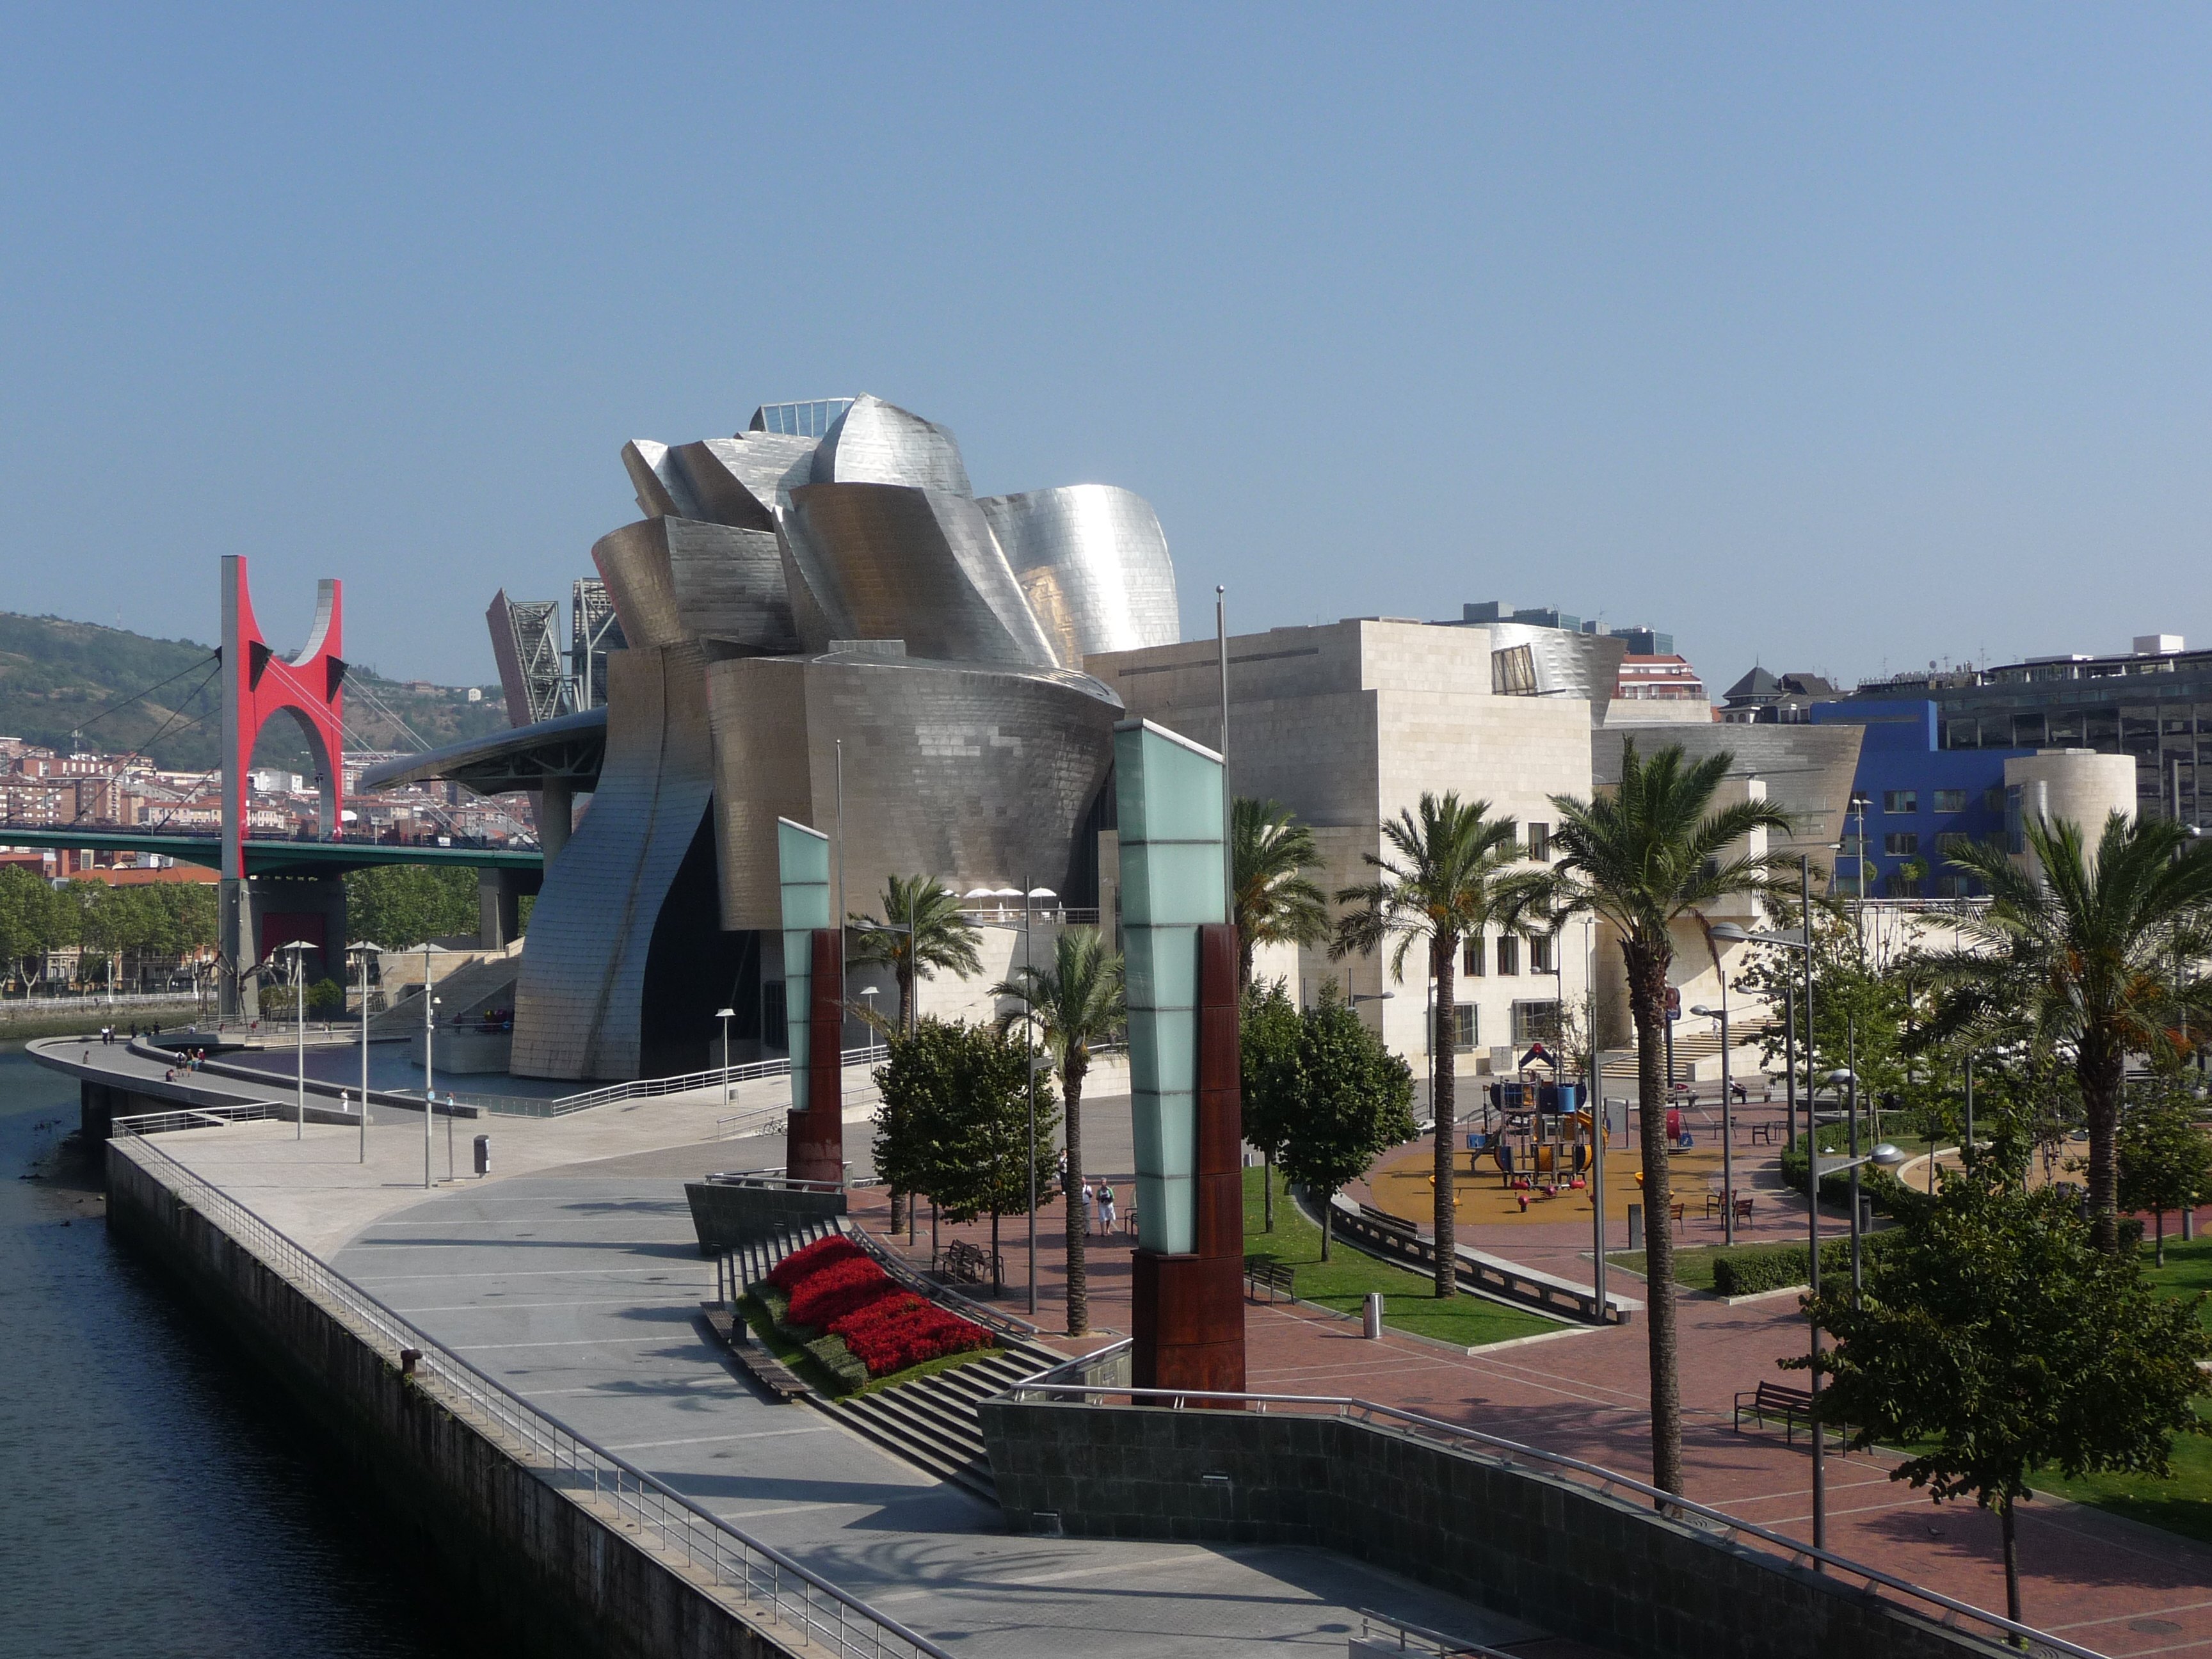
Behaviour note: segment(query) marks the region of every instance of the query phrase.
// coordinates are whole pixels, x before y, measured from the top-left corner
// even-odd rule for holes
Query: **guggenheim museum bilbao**
[[[573,652],[555,641],[551,604],[494,599],[489,618],[515,731],[385,764],[363,777],[365,788],[441,777],[486,794],[532,790],[547,863],[514,984],[513,1073],[556,1079],[615,1079],[687,1072],[713,1063],[727,1008],[733,1060],[781,1054],[786,1030],[777,821],[788,818],[830,837],[836,902],[866,913],[890,875],[933,874],[955,891],[1041,888],[1115,925],[1118,855],[1110,775],[1115,722],[1146,717],[1225,753],[1236,791],[1277,799],[1314,828],[1329,890],[1365,878],[1382,823],[1430,789],[1486,799],[1521,824],[1528,858],[1548,858],[1553,794],[1587,795],[1617,775],[1623,740],[1733,753],[1729,792],[1777,800],[1825,868],[1843,836],[1863,732],[1856,725],[1717,726],[1701,697],[1668,712],[1614,693],[1622,683],[1623,637],[1503,619],[1486,606],[1445,623],[1374,617],[1230,639],[1230,732],[1224,745],[1215,641],[1181,642],[1175,568],[1153,508],[1129,490],[1094,483],[979,499],[951,431],[875,398],[763,406],[734,437],[626,445],[622,454],[643,515],[592,547],[598,579],[578,584]],[[1461,1073],[1504,1063],[1565,1000],[1595,990],[1601,1029],[1616,992],[1601,939],[1469,940],[1453,1024]],[[1421,975],[1386,984],[1387,963],[1282,946],[1263,951],[1259,970],[1311,996],[1323,978],[1342,981],[1419,1070],[1430,1040]],[[1689,939],[1677,956],[1686,1006],[1717,994],[1722,957]],[[976,1004],[972,988],[932,990],[937,1012]]]

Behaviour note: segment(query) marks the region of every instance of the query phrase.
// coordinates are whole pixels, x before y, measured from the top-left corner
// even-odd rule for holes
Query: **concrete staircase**
[[[893,1388],[832,1401],[810,1395],[810,1401],[843,1424],[926,1471],[995,1504],[997,1491],[980,1429],[979,1402],[1043,1370],[1065,1362],[1066,1357],[1042,1347],[1002,1339],[1002,1350]],[[765,1278],[785,1257],[823,1237],[851,1230],[842,1217],[808,1222],[738,1248],[727,1255],[727,1270],[733,1285],[747,1289]]]
[[[471,962],[436,980],[432,989],[440,1000],[438,1020],[441,1029],[459,1023],[494,1006],[511,1007],[521,964],[519,954]],[[372,1018],[369,1029],[371,1037],[410,1038],[422,1030],[423,1014],[419,985],[403,988],[412,993]]]
[[[1017,1346],[896,1387],[849,1397],[831,1407],[841,1420],[915,1464],[996,1504],[997,1491],[980,1429],[979,1403],[1065,1358],[1043,1350]]]

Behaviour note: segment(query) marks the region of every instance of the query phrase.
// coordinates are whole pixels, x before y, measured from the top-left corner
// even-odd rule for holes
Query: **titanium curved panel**
[[[823,826],[836,823],[836,740],[844,741],[845,909],[866,911],[890,874],[933,873],[960,891],[976,885],[1043,884],[1067,891],[1077,838],[1112,760],[1112,726],[1121,713],[1120,701],[1089,676],[841,654],[807,659],[736,659],[707,668],[707,699],[714,734],[723,927],[776,929],[781,924],[775,821],[779,816]]]
[[[800,649],[777,539],[773,532],[750,530],[678,517],[649,519],[611,532],[595,544],[592,550],[628,642],[633,646],[672,646],[710,637],[729,640],[750,651],[780,654]]]
[[[1149,501],[1130,491],[1110,485],[1081,484],[977,501],[1037,618],[1065,664],[1078,666],[1088,654],[1173,644],[1180,639],[1180,618],[1173,565],[1158,517]]]
[[[1030,609],[980,507],[968,497],[898,486],[840,483],[811,485],[794,491],[787,544],[806,585],[838,637],[903,639],[916,657],[1058,668],[1060,660]]]
[[[764,433],[742,433],[731,439],[709,439],[680,447],[672,455],[705,516],[716,521],[756,528],[771,528],[780,514],[788,510],[791,489],[811,481],[816,440]]]
[[[669,447],[653,441],[635,440],[624,444],[621,455],[641,512],[650,519],[668,515],[700,517],[685,484],[669,463]]]
[[[664,902],[712,800],[714,754],[706,712],[703,657],[692,647],[633,647],[610,654],[606,753],[592,805],[561,854],[547,865],[517,983],[512,1067],[518,1075],[570,1079],[633,1078],[640,1073],[645,975],[653,933]]]
[[[972,490],[957,442],[950,429],[866,394],[854,401],[821,441],[812,459],[811,481],[816,483],[860,483],[900,484],[972,497]]]
[[[1526,645],[1530,649],[1537,695],[1577,697],[1590,702],[1594,726],[1601,724],[1615,686],[1626,641],[1615,636],[1588,635],[1526,623],[1488,623],[1492,651]]]

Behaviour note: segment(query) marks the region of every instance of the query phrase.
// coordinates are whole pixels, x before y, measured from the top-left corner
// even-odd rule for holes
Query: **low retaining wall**
[[[1628,1324],[1641,1304],[1607,1292],[1602,1314],[1594,1289],[1460,1244],[1455,1247],[1457,1280],[1468,1287],[1501,1300],[1523,1305],[1552,1316],[1590,1323]],[[1435,1243],[1414,1227],[1337,1194],[1331,1200],[1334,1235],[1357,1248],[1425,1273],[1434,1273]]]
[[[507,1454],[488,1431],[404,1377],[389,1356],[226,1233],[131,1155],[131,1142],[111,1142],[106,1152],[110,1226],[219,1319],[396,1514],[422,1534],[428,1550],[471,1598],[532,1651],[635,1659],[817,1659],[825,1650],[763,1631],[677,1564],[641,1547],[616,1522],[545,1484]]]
[[[1936,1626],[1863,1591],[1589,1488],[1393,1430],[1334,1416],[1098,1405],[999,1398],[981,1403],[981,1425],[1002,1506],[1014,1529],[1087,1536],[1324,1546],[1407,1573],[1486,1607],[1638,1659],[1762,1659],[1784,1650],[1808,1659],[1960,1659],[2013,1650]]]
[[[773,1187],[699,1182],[684,1184],[702,1256],[712,1256],[771,1237],[780,1230],[799,1231],[805,1223],[829,1219],[848,1212],[844,1192],[813,1192]]]

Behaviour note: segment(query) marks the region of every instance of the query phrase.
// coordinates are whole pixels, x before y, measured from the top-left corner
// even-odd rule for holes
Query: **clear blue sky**
[[[2212,11],[2148,7],[858,8],[793,3],[740,8],[9,8],[0,46],[0,605],[212,638],[216,554],[248,553],[264,619],[296,635],[318,574],[348,580],[350,654],[395,674],[490,680],[481,613],[491,591],[563,594],[598,535],[634,517],[618,447],[734,431],[759,401],[872,392],[952,426],[981,492],[1104,479],[1152,499],[1176,555],[1188,632],[1210,632],[1212,585],[1225,581],[1239,629],[1361,614],[1442,617],[1487,596],[1668,627],[1717,691],[1753,660],[1855,677],[1944,658],[2111,649],[2158,629],[2210,646]]]

